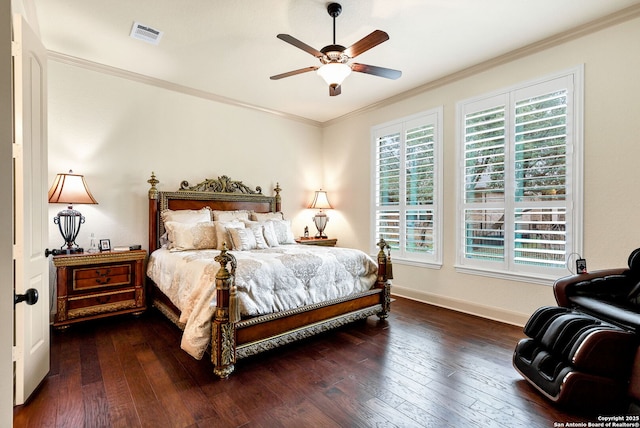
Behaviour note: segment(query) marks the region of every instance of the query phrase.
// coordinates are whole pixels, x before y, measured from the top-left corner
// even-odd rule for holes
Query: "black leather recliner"
[[[546,307],[538,309],[527,322],[524,332],[528,337],[519,341],[513,356],[514,367],[538,390],[555,403],[587,413],[621,412],[638,414],[640,410],[640,248],[632,252],[628,260],[628,268],[607,269],[584,274],[573,275],[557,280],[554,285],[554,292],[558,307]]]

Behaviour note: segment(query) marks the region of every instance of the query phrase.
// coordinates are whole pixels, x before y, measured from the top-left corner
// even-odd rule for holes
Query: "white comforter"
[[[362,251],[352,249],[298,245],[285,245],[263,250],[241,251],[231,251],[238,261],[235,280],[241,315],[255,316],[281,311],[338,298],[370,289],[375,282],[377,269],[376,263]],[[220,266],[213,258],[220,253],[216,250],[200,250],[177,252],[161,249],[152,253],[148,261],[147,274],[181,311],[180,322],[185,324],[181,347],[195,358],[201,359],[210,341],[211,333],[211,319],[216,305],[215,276]]]

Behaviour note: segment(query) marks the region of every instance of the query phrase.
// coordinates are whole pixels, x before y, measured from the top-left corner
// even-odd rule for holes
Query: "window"
[[[539,274],[557,277],[559,270],[565,268],[567,257],[574,252],[580,253],[582,238],[581,163],[582,107],[582,68],[561,75],[510,89],[501,93],[462,102],[458,104],[460,176],[458,266],[487,272],[506,273],[531,277]]]
[[[422,263],[441,264],[441,215],[439,198],[441,194],[441,148],[442,108],[372,128],[374,169],[375,175],[373,186],[373,223],[372,242],[377,243],[380,238],[385,239],[392,249],[392,256],[397,260]]]

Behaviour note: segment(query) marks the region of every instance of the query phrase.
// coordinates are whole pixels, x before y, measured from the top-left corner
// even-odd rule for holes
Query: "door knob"
[[[14,290],[14,305],[23,301],[25,301],[27,305],[34,305],[38,300],[39,295],[37,290],[33,288],[29,288],[31,289],[26,290],[25,294],[15,294]]]

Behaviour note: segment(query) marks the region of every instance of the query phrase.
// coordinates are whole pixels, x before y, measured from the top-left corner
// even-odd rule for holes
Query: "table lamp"
[[[68,208],[60,211],[54,218],[54,224],[58,225],[61,234],[65,242],[59,250],[54,250],[50,252],[55,255],[62,254],[67,254],[82,253],[84,250],[78,246],[75,242],[79,232],[81,224],[85,223],[85,217],[78,211],[73,208],[73,204],[98,204],[90,192],[83,176],[78,174],[74,174],[70,169],[69,173],[58,173],[48,193],[48,199],[49,203],[63,203],[68,204]]]
[[[324,234],[324,230],[329,219],[326,214],[321,210],[326,209],[333,209],[328,200],[327,193],[321,189],[315,192],[314,198],[312,202],[309,206],[309,208],[314,209],[319,209],[318,213],[313,217],[314,223],[318,231],[315,237],[317,238],[326,239],[328,235]]]

